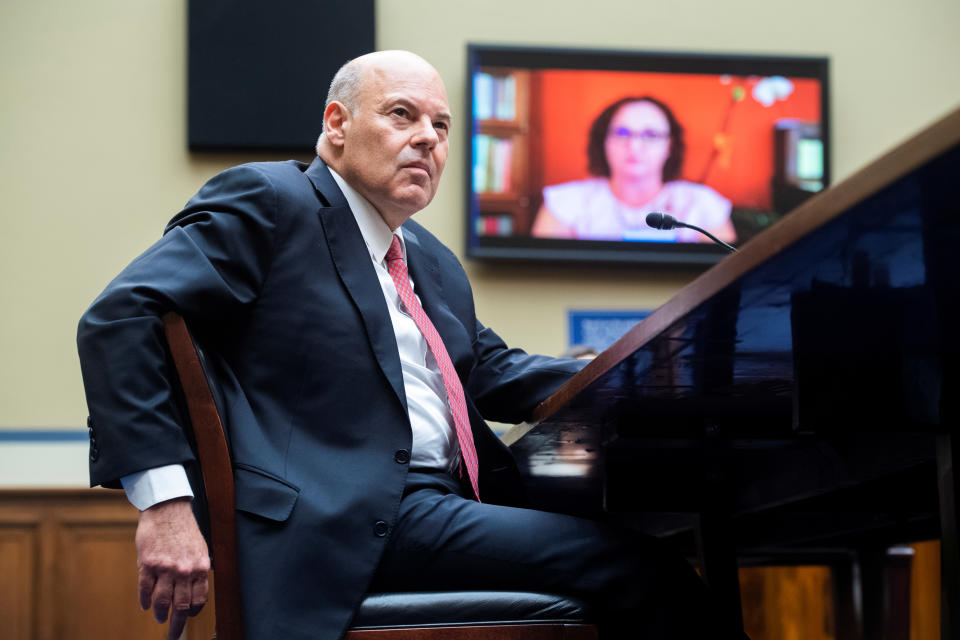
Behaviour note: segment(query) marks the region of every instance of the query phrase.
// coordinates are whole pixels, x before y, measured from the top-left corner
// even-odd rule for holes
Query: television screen
[[[648,213],[663,213],[700,228],[733,245],[741,245],[829,183],[828,60],[823,58],[543,49],[474,45],[468,46],[468,105],[472,105],[468,130],[467,255],[476,258],[607,261],[710,264],[727,252],[702,234],[689,228],[653,229],[645,223]]]

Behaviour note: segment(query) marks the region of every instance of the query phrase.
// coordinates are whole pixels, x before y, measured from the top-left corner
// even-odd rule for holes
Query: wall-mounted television
[[[718,261],[727,251],[690,229],[657,230],[646,225],[646,214],[658,211],[707,230],[728,243],[739,246],[830,183],[830,153],[827,58],[534,48],[468,44],[467,103],[471,107],[467,138],[467,256],[482,259],[709,264]]]

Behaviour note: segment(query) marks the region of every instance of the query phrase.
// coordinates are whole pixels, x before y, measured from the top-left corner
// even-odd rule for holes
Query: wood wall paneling
[[[0,526],[0,625],[2,625],[2,636],[11,640],[30,640],[36,613],[35,606],[38,585],[36,579],[38,569],[37,548],[37,528],[29,523],[21,524],[5,523]]]
[[[166,629],[153,620],[151,612],[142,611],[137,604],[137,574],[134,538],[138,514],[119,491],[70,489],[66,490],[0,490],[0,637],[5,640],[101,640],[108,638],[166,638]],[[184,640],[209,640],[213,634],[213,608],[211,603],[197,618],[190,619]]]
[[[166,638],[166,627],[155,624],[150,612],[141,611],[137,603],[134,534],[138,515],[121,492],[102,490],[10,490],[0,490],[0,637],[4,640],[102,640],[106,638]],[[830,569],[826,567],[788,567],[744,567],[740,569],[745,627],[753,640],[838,640]],[[910,640],[933,640],[939,637],[939,544],[935,541],[915,544],[910,589]],[[210,640],[215,626],[212,588],[208,604],[199,616],[189,621],[183,640]]]
[[[833,640],[836,636],[833,591],[830,568],[822,566],[777,566],[773,567],[742,567],[739,571],[743,604],[744,630],[752,640]]]
[[[85,636],[103,638],[145,637],[158,636],[158,629],[149,612],[142,611],[137,604],[136,550],[133,541],[135,527],[134,523],[66,522],[58,527],[55,575],[54,600],[57,604],[55,638],[76,637],[73,632],[81,628]]]
[[[910,640],[940,640],[940,574],[941,566],[939,541],[927,541],[910,545],[914,551],[910,589]]]

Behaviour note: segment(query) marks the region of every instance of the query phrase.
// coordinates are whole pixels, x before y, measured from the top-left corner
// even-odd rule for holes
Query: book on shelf
[[[495,76],[488,73],[476,73],[474,77],[474,90],[473,101],[474,117],[479,120],[488,120],[493,119],[505,121],[513,121],[516,116],[515,102],[516,98],[516,82],[513,76]]]
[[[512,188],[511,180],[513,148],[513,141],[508,138],[499,138],[485,134],[476,134],[473,149],[473,176],[474,192],[479,193],[509,193]]]
[[[479,236],[508,236],[513,234],[513,219],[511,215],[506,213],[500,213],[498,214],[488,214],[482,215],[476,218],[476,234]]]
[[[478,73],[474,75],[474,117],[479,120],[489,119],[493,117],[494,91],[493,80],[493,76],[487,73]]]

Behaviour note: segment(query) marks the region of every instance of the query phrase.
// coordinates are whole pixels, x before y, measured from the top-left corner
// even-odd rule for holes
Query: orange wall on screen
[[[791,78],[795,91],[786,99],[765,108],[750,95],[757,78],[731,77],[725,85],[717,75],[565,70],[536,71],[538,77],[533,86],[538,94],[531,103],[538,106],[531,119],[532,126],[542,127],[539,138],[542,148],[534,151],[533,157],[541,158],[544,185],[549,185],[588,177],[586,153],[588,131],[593,119],[609,104],[623,97],[649,95],[659,99],[670,107],[685,130],[686,152],[682,173],[683,179],[700,182],[714,147],[714,141],[731,106],[734,86],[745,88],[745,98],[733,105],[726,133],[728,143],[726,155],[713,162],[705,183],[733,201],[734,206],[765,209],[771,208],[771,181],[774,166],[773,123],[783,117],[820,122],[820,88],[816,80]]]

